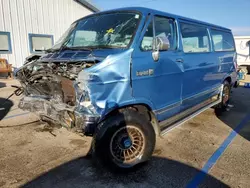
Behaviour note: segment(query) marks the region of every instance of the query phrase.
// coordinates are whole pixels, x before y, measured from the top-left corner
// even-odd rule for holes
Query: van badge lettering
[[[142,71],[138,71],[136,72],[136,76],[150,76],[154,74],[154,69],[147,69],[149,70]]]

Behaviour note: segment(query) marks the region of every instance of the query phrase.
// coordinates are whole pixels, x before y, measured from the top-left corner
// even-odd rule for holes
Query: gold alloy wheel
[[[229,86],[228,88],[227,86],[223,88],[223,105],[226,105],[229,99],[230,91]]]
[[[122,163],[127,165],[131,165],[136,164],[136,161],[141,158],[145,147],[145,137],[141,130],[135,126],[131,125],[128,125],[128,126],[118,129],[114,134],[111,139],[110,146],[110,151],[115,160],[119,163]]]

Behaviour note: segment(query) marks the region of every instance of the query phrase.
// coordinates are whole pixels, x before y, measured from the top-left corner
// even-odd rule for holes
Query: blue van
[[[227,108],[231,89],[237,82],[236,65],[236,54],[234,41],[231,30],[211,24],[167,13],[145,8],[136,8],[132,7],[100,12],[83,18],[74,22],[54,47],[50,49],[43,55],[34,55],[27,58],[25,64],[15,74],[20,81],[24,91],[24,95],[19,104],[20,108],[38,114],[42,120],[59,124],[76,131],[82,131],[85,135],[93,137],[92,148],[92,153],[95,159],[106,165],[119,169],[129,169],[149,159],[154,151],[156,136],[164,135],[170,130],[211,107],[222,110]]]

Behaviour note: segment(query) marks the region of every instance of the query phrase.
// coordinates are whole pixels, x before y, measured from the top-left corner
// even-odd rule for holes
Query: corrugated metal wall
[[[29,48],[28,33],[41,34],[48,34],[54,36],[54,42],[56,42],[62,34],[63,34],[73,21],[92,13],[90,10],[86,8],[72,0],[0,0],[0,31],[7,31],[11,33],[12,54],[0,54],[0,58],[5,58],[11,63],[13,67],[20,67],[23,63],[26,57],[30,55]]]

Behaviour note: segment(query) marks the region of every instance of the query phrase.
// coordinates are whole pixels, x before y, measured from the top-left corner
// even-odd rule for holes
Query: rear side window
[[[155,27],[155,34],[156,38],[158,36],[166,37],[168,38],[170,43],[170,47],[169,50],[175,50],[177,47],[177,37],[176,26],[174,20],[170,18],[169,18],[157,16],[154,17]],[[148,27],[143,38],[141,45],[141,49],[145,51],[152,50],[153,48],[153,40],[154,36],[153,29],[153,23],[151,22]]]
[[[215,30],[212,29],[211,31],[212,39],[214,47],[214,50],[218,52],[223,51],[234,51],[235,49],[234,41],[233,37],[231,33]]]
[[[190,24],[185,23],[181,23],[181,31],[182,37],[183,49],[185,53],[189,53],[206,52],[210,52],[209,39],[208,32],[206,27]]]

